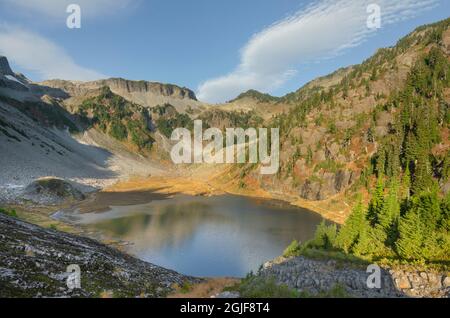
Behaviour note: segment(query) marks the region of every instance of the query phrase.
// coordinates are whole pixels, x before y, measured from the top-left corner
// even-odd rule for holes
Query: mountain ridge
[[[285,96],[277,98],[252,90],[241,94],[241,99],[214,108],[197,101],[193,91],[176,86],[142,81],[128,81],[120,78],[90,82],[48,81],[30,85],[32,91],[41,91],[38,97],[48,94],[47,100],[68,110],[74,116],[84,101],[97,96],[103,87],[135,104],[156,109],[165,105],[171,105],[176,111],[170,117],[158,119],[166,137],[164,142],[167,153],[167,138],[170,134],[173,124],[191,123],[192,118],[205,120],[205,126],[231,124],[247,125],[257,123],[264,126],[281,127],[281,169],[278,175],[264,178],[253,172],[252,167],[236,168],[236,178],[239,184],[257,185],[269,191],[293,195],[309,201],[328,200],[349,191],[361,178],[370,158],[376,154],[383,139],[387,138],[395,122],[396,112],[385,106],[405,84],[413,67],[431,48],[436,47],[448,57],[450,42],[449,19],[428,26],[420,27],[399,41],[396,46],[380,50],[361,64],[342,68],[328,75],[314,80]],[[154,94],[142,96],[153,89],[160,95],[161,99],[154,99]],[[445,155],[446,142],[436,146],[441,148],[439,156]],[[262,96],[264,101],[254,101]],[[442,180],[444,190],[447,183]],[[166,126],[165,121],[172,123]],[[108,122],[107,127],[114,123]],[[349,208],[338,205],[343,209]]]

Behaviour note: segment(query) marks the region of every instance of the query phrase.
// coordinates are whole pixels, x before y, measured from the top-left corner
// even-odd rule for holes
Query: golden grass
[[[190,286],[189,291],[177,285],[174,286],[175,291],[171,294],[168,295],[168,298],[209,298],[218,294],[223,291],[227,287],[232,286],[239,282],[239,279],[231,278],[211,278],[201,283]]]

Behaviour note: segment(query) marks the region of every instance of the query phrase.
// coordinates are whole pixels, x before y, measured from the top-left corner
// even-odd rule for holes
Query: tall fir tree
[[[422,259],[423,257],[422,253],[423,247],[423,225],[418,212],[417,209],[408,210],[406,215],[400,219],[399,224],[399,239],[396,243],[396,248],[398,253],[402,258],[407,259]]]
[[[366,209],[365,209],[361,198],[359,198],[358,202],[350,215],[347,219],[344,225],[340,230],[336,238],[336,245],[341,248],[346,252],[349,252],[354,244],[357,243],[360,233],[365,230],[365,227],[369,227],[369,225],[366,221]]]
[[[378,216],[380,213],[383,206],[384,200],[384,182],[383,175],[379,175],[377,180],[377,184],[374,193],[372,194],[372,198],[369,204],[368,213],[368,218],[372,226],[376,224],[378,221]]]
[[[401,188],[400,198],[403,199],[409,200],[410,196],[411,180],[411,175],[409,167],[409,165],[406,165],[406,167],[402,177]]]
[[[441,229],[445,230],[449,235],[450,233],[450,193],[449,191],[443,200],[442,199],[441,206],[441,218],[439,224]]]

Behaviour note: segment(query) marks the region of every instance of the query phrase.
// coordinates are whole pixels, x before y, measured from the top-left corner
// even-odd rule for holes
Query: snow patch
[[[4,75],[7,79],[18,83],[21,84],[21,85],[26,87],[26,85],[25,85],[20,81],[18,79],[11,75]]]

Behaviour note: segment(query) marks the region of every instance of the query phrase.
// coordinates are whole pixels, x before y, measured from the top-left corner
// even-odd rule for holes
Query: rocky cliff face
[[[0,56],[0,75],[14,75],[7,59],[5,56]]]
[[[51,80],[40,83],[40,90],[45,93],[54,97],[66,99],[67,95],[72,99],[67,101],[70,104],[76,104],[80,99],[88,96],[94,92],[105,86],[109,87],[112,92],[125,98],[130,101],[146,107],[152,107],[168,103],[174,105],[178,111],[183,111],[190,106],[193,110],[202,105],[197,99],[194,92],[187,88],[183,88],[175,85],[144,81],[133,81],[120,78],[112,78],[108,79],[89,82],[81,82],[58,80]]]
[[[4,56],[0,56],[0,90],[4,90],[6,89],[11,91],[24,92],[28,91],[29,89],[28,85],[29,81],[26,77],[21,74],[17,74],[13,72],[9,64],[8,59]]]
[[[182,88],[178,86],[170,84],[165,84],[154,82],[128,80],[121,78],[112,78],[89,82],[81,82],[61,80],[51,80],[40,83],[51,88],[59,88],[67,92],[72,96],[83,95],[93,90],[106,86],[110,87],[111,91],[116,91],[124,93],[146,93],[180,99],[188,99],[197,101],[197,99],[194,92],[186,88]]]
[[[65,100],[69,100],[68,104],[76,104],[81,100],[94,94],[101,88],[106,86],[110,88],[112,92],[142,106],[151,107],[168,103],[174,105],[178,111],[183,111],[190,106],[193,110],[203,105],[198,101],[194,92],[187,88],[171,84],[166,84],[155,82],[129,80],[121,78],[113,78],[87,82],[60,80],[50,80],[39,83],[30,83],[22,74],[15,74],[12,70],[6,57],[0,55],[0,87],[8,88],[19,91],[30,90],[30,95],[39,96],[49,95],[54,98]]]
[[[187,88],[182,88],[178,86],[170,84],[163,84],[154,82],[140,81],[133,81],[127,80],[120,78],[111,78],[111,79],[99,81],[96,83],[105,86],[109,86],[110,88],[128,92],[129,93],[137,92],[146,93],[152,93],[156,95],[181,99],[188,99],[192,100],[197,101],[197,99],[194,92]]]

